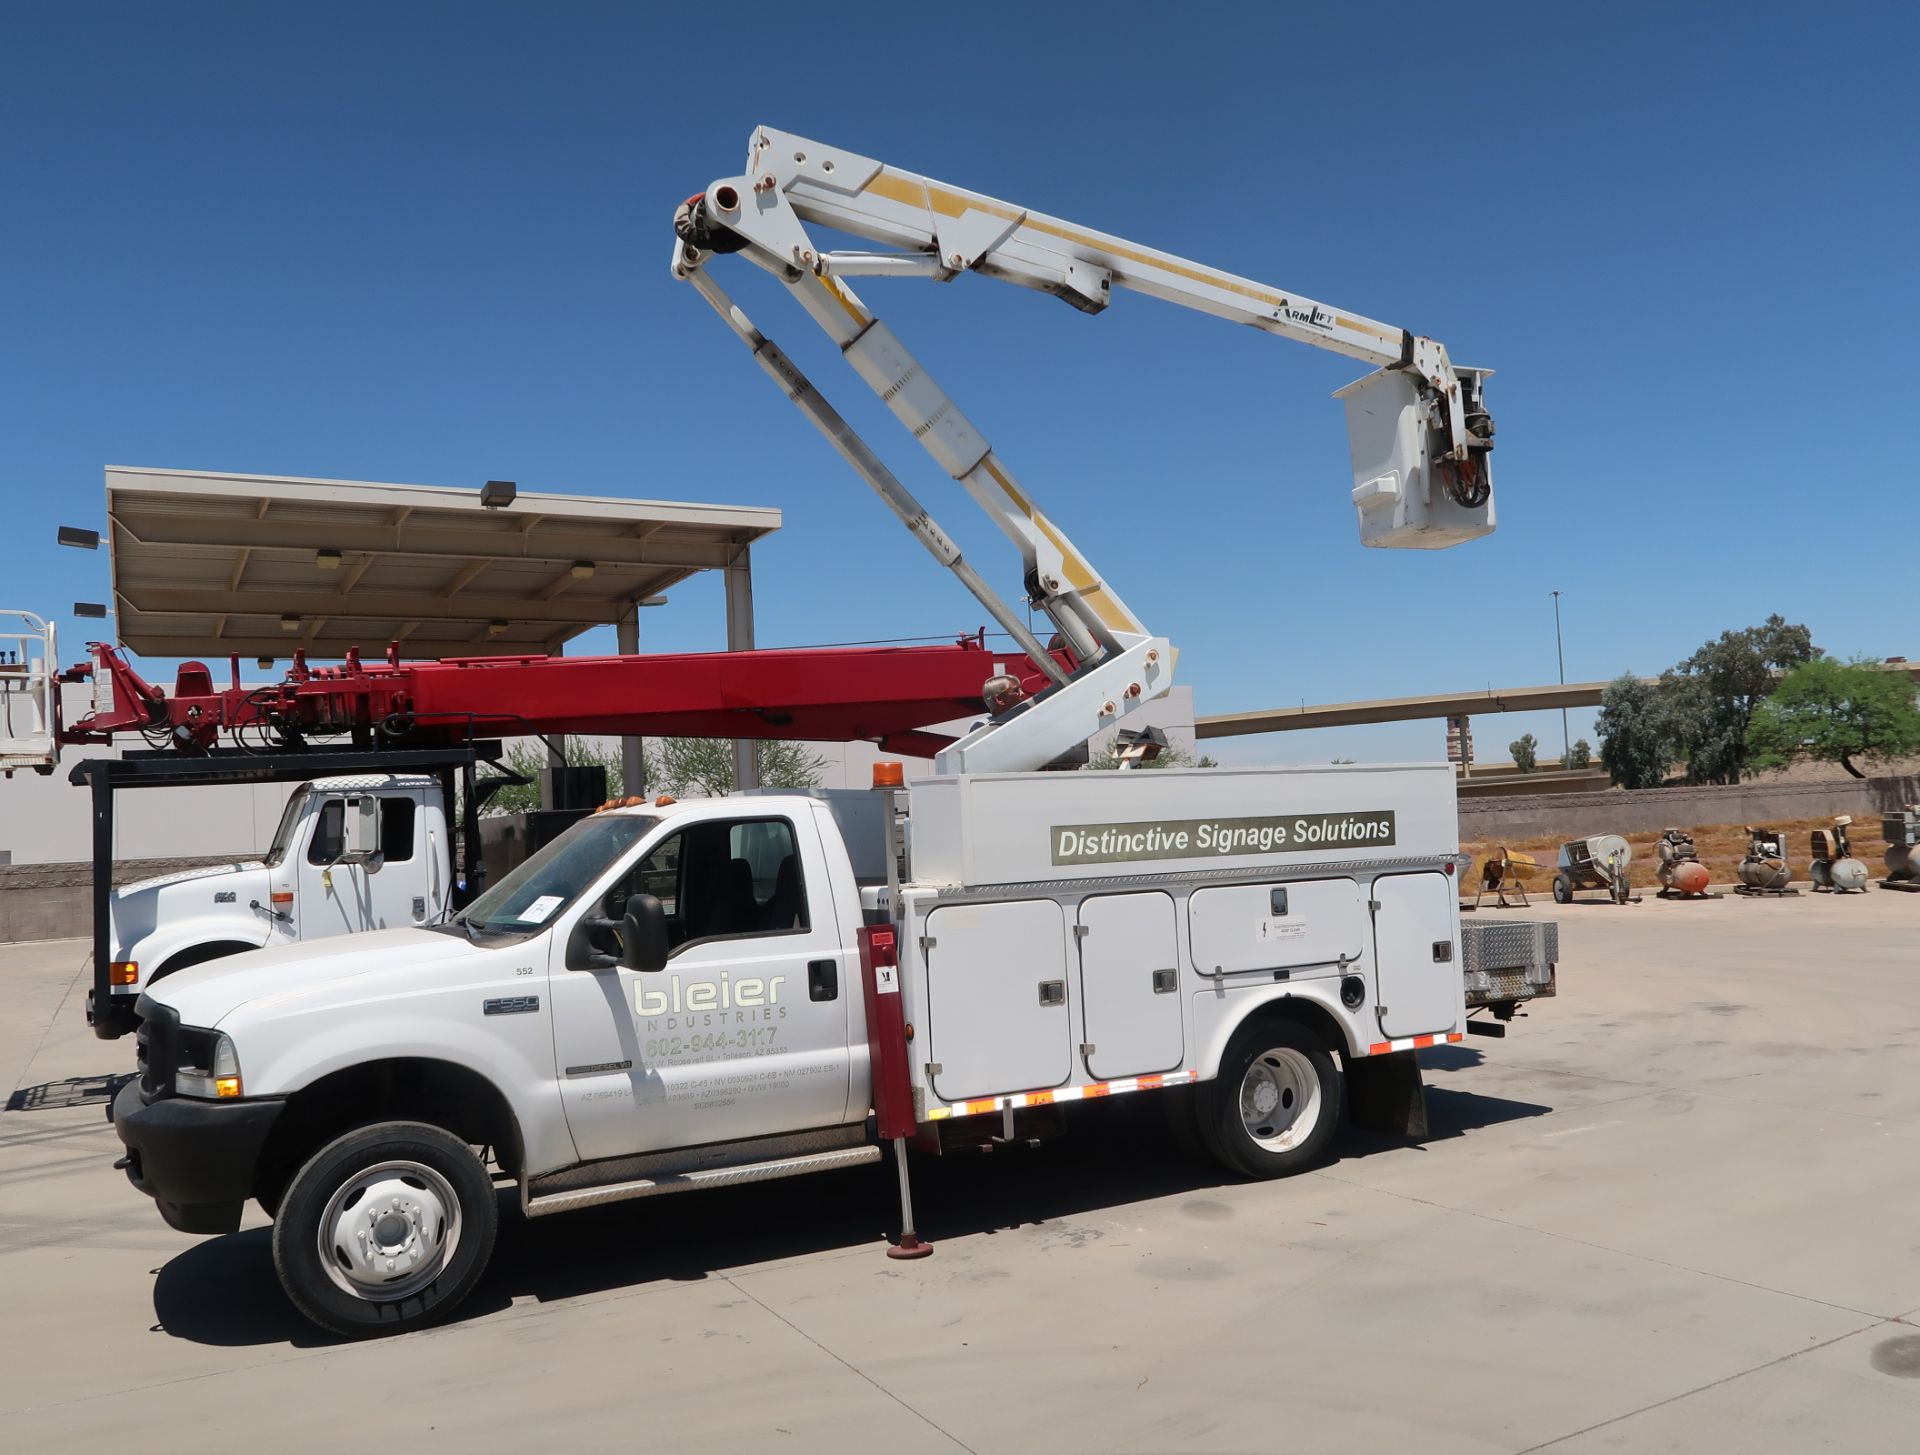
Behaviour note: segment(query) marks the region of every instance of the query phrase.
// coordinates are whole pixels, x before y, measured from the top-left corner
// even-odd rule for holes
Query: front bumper
[[[198,1234],[235,1232],[245,1203],[252,1194],[258,1156],[286,1104],[280,1098],[221,1102],[169,1096],[143,1104],[138,1080],[123,1086],[112,1105],[112,1123],[127,1152],[121,1163],[134,1187],[155,1200],[165,1222],[179,1231]]]

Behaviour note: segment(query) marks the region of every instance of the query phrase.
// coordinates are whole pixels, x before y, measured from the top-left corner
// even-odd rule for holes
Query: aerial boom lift
[[[1454,366],[1439,342],[1173,255],[892,167],[871,158],[762,126],[752,134],[745,172],[717,180],[678,210],[672,271],[698,288],[774,380],[938,560],[955,572],[1054,685],[1030,701],[1003,700],[1006,710],[939,755],[941,771],[997,771],[1042,768],[1172,685],[1174,654],[1121,600],[924,367],[844,281],[853,277],[915,277],[945,282],[969,270],[1058,296],[1085,313],[1100,312],[1121,287],[1381,366],[1344,390],[1354,471],[1353,499],[1364,545],[1441,548],[1483,535],[1495,528],[1489,462],[1494,427],[1483,400],[1488,371]],[[1014,610],[987,586],[924,507],[710,276],[707,262],[737,252],[780,280],[893,413],[1018,546],[1029,601],[1048,615],[1077,666],[1065,675]],[[886,251],[831,251],[815,242],[810,224],[885,245]]]

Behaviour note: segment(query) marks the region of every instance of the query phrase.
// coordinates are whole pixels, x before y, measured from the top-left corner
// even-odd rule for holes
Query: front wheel
[[[1219,1162],[1242,1175],[1264,1179],[1286,1176],[1314,1165],[1324,1155],[1338,1124],[1341,1101],[1341,1081],[1328,1050],[1311,1031],[1293,1020],[1269,1019],[1242,1025],[1229,1043],[1216,1079],[1203,1086],[1204,1095],[1197,1119],[1209,1150]]]
[[[1570,903],[1572,899],[1572,883],[1565,875],[1559,875],[1554,879],[1552,887],[1553,900],[1558,904],[1565,905]]]
[[[273,1231],[274,1265],[288,1297],[305,1316],[327,1330],[351,1337],[401,1332],[439,1321],[469,1293],[483,1272],[496,1238],[497,1210],[493,1183],[470,1146],[445,1130],[422,1123],[386,1122],[356,1129],[327,1144],[296,1173],[281,1199]]]

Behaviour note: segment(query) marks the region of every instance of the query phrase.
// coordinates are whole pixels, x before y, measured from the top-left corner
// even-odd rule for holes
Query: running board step
[[[863,1145],[818,1153],[632,1180],[529,1197],[525,1204],[525,1215],[532,1217],[619,1201],[713,1187],[722,1187],[834,1170],[879,1161],[883,1151],[878,1145]]]

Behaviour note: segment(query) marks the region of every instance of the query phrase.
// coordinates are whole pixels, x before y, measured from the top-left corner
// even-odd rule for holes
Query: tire
[[[385,1122],[357,1128],[324,1145],[295,1175],[280,1200],[271,1243],[276,1271],[291,1302],[310,1320],[331,1332],[355,1338],[403,1332],[429,1325],[447,1316],[474,1287],[486,1267],[496,1235],[497,1205],[491,1178],[469,1145],[445,1130],[418,1122]],[[379,1255],[383,1243],[393,1257]]]
[[[1327,1151],[1341,1116],[1342,1082],[1327,1048],[1303,1025],[1286,1019],[1264,1018],[1240,1026],[1229,1043],[1216,1079],[1203,1084],[1197,1120],[1208,1149],[1223,1166],[1249,1178],[1268,1179],[1290,1175],[1316,1165]]]
[[[1562,905],[1570,904],[1572,897],[1572,887],[1570,881],[1564,876],[1556,876],[1553,882],[1552,889],[1553,898],[1556,903]]]

